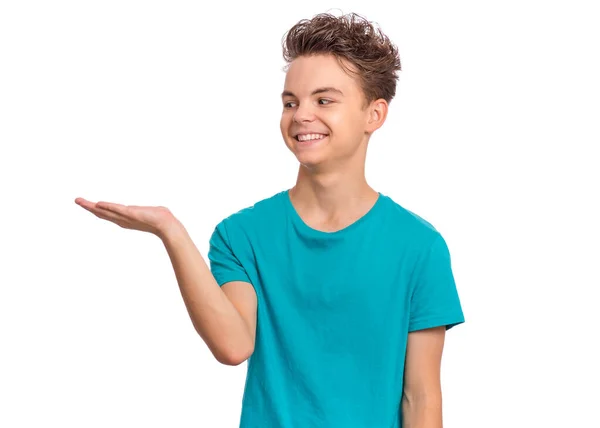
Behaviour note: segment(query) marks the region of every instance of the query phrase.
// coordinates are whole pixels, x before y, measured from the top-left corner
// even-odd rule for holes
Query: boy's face
[[[345,160],[356,154],[358,149],[367,144],[370,134],[382,125],[387,112],[387,103],[383,100],[377,100],[365,108],[365,98],[362,90],[355,79],[350,76],[343,70],[333,55],[317,55],[308,57],[299,57],[291,63],[286,75],[282,100],[283,109],[280,125],[281,131],[286,145],[303,165],[310,166]]]

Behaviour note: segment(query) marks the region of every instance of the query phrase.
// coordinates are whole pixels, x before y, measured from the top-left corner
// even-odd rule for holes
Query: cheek
[[[345,147],[352,150],[363,141],[364,134],[362,133],[363,128],[361,122],[362,118],[356,115],[349,114],[345,116],[336,118],[336,121],[331,120],[328,124],[334,136],[332,140],[332,144],[337,147]]]
[[[283,114],[280,120],[280,129],[282,133],[282,134],[286,134],[288,132],[289,128],[289,124],[290,120],[288,116],[285,114]]]
[[[357,119],[354,115],[347,113],[341,112],[337,112],[326,119],[326,124],[333,130],[331,131],[337,135],[342,135],[347,136],[354,133],[358,125],[357,123]]]

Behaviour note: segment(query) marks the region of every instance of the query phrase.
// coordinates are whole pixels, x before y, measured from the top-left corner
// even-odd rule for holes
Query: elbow
[[[254,349],[246,348],[233,352],[223,353],[225,354],[216,357],[219,362],[224,365],[233,366],[237,366],[248,360],[253,353]]]
[[[412,394],[405,390],[402,395],[402,402],[403,406],[410,407],[441,407],[442,401],[441,391],[434,390],[427,392],[421,392],[417,394]]]
[[[404,393],[402,399],[402,408],[403,420],[406,426],[428,426],[442,427],[442,403],[441,394],[434,393],[416,394]],[[423,421],[428,421],[423,425]]]

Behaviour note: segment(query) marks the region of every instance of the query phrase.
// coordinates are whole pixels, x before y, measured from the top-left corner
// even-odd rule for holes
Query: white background
[[[467,322],[448,332],[442,367],[445,428],[520,427],[600,427],[598,350],[599,226],[599,169],[600,29],[592,1],[410,2],[307,1],[266,4],[258,2],[134,1],[4,1],[0,7],[0,216],[0,427],[237,427],[247,364],[234,367],[220,365],[194,330],[183,303],[167,253],[159,238],[100,220],[74,203],[75,197],[136,205],[166,205],[184,224],[206,259],[210,233],[221,218],[294,185],[298,163],[283,143],[279,128],[283,82],[281,38],[295,22],[321,12],[357,12],[378,23],[399,47],[403,70],[386,124],[372,137],[367,160],[367,179],[373,187],[430,221],[446,237]]]

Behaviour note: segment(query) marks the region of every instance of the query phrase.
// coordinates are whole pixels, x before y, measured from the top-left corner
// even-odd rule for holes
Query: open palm
[[[168,208],[161,206],[144,206],[124,205],[101,201],[94,203],[83,198],[76,198],[75,203],[102,219],[110,221],[126,229],[138,230],[151,233],[160,236],[175,219],[175,218]]]

